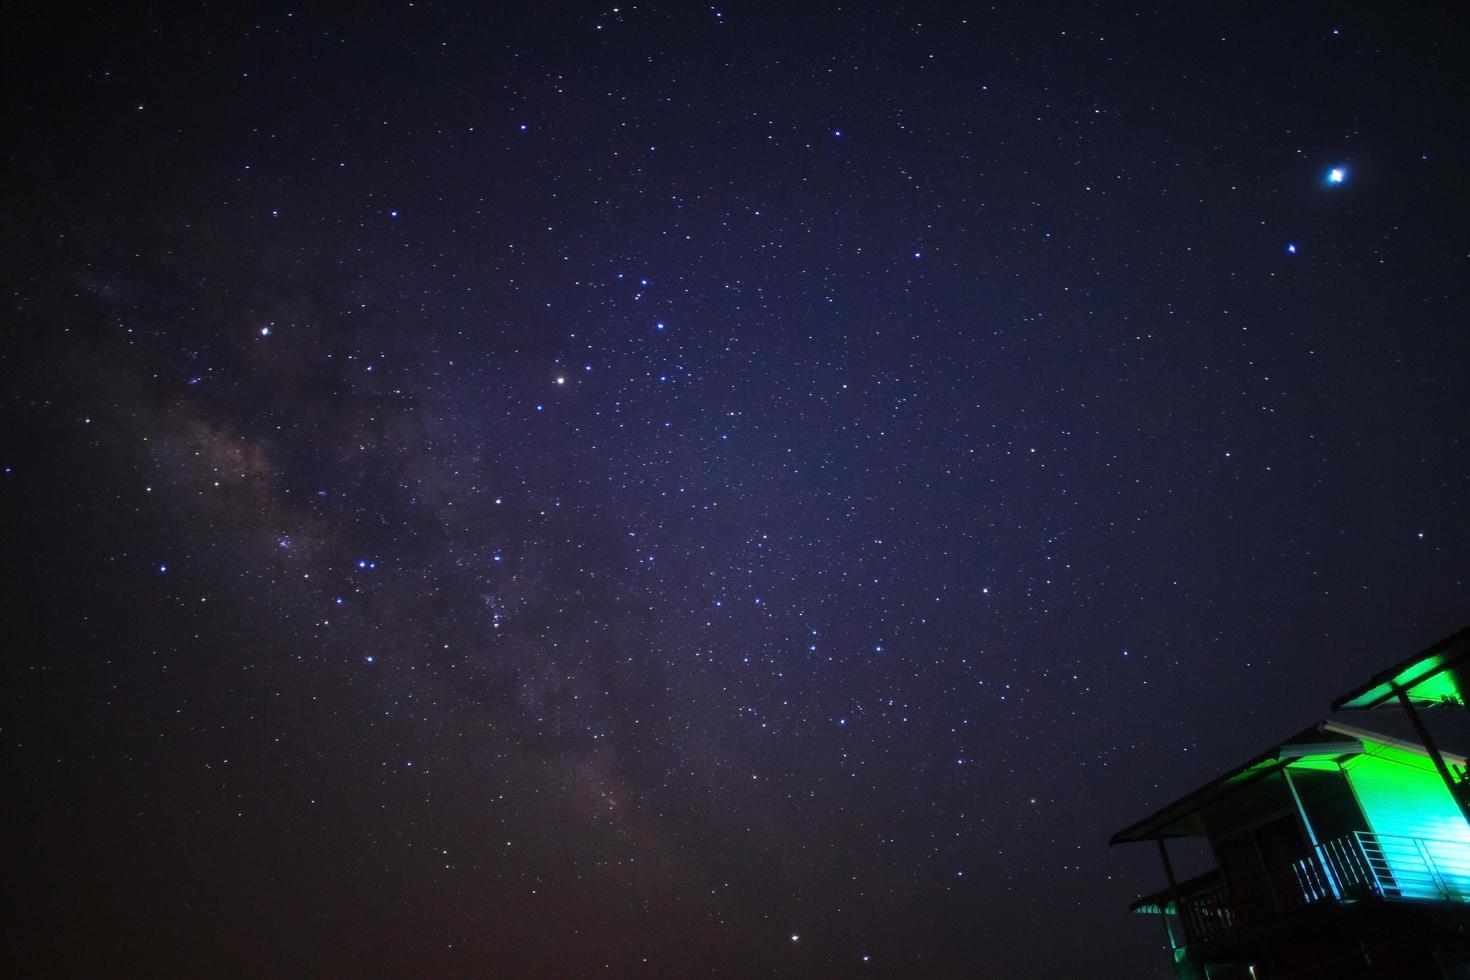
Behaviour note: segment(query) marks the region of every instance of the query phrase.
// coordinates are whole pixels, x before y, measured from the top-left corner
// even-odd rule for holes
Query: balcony
[[[1470,842],[1381,835],[1360,831],[1319,845],[1317,852],[1321,865],[1346,898],[1356,897],[1365,891],[1378,898],[1454,902],[1470,902]]]
[[[1417,902],[1470,902],[1470,842],[1391,836],[1359,831],[1317,845],[1307,857],[1228,884],[1215,872],[1181,884],[1178,906],[1162,894],[1157,902],[1134,906],[1141,911],[1161,906],[1179,915],[1184,944],[1219,938],[1244,928],[1260,925],[1326,903],[1348,904],[1368,899]]]

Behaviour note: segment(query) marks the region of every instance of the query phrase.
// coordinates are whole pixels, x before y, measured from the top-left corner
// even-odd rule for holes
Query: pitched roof
[[[1427,756],[1422,745],[1335,721],[1322,721],[1273,746],[1245,763],[1223,774],[1112,836],[1110,844],[1128,843],[1164,837],[1203,836],[1205,829],[1199,814],[1208,805],[1278,771],[1296,760],[1314,756],[1338,760],[1365,752],[1365,742],[1386,745]],[[1445,758],[1459,765],[1465,765],[1464,757],[1444,752]]]
[[[1333,710],[1366,709],[1397,705],[1397,692],[1402,689],[1417,706],[1431,706],[1451,702],[1466,703],[1465,692],[1470,691],[1470,627],[1466,627],[1380,672],[1358,688],[1336,699],[1332,705]]]

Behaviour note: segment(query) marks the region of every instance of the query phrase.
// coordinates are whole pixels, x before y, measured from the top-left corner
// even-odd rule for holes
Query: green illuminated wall
[[[1429,758],[1379,743],[1366,743],[1367,754],[1351,759],[1343,765],[1372,831],[1384,839],[1384,854],[1393,872],[1412,891],[1414,883],[1423,879],[1425,866],[1420,847],[1427,851],[1431,861],[1443,872],[1457,876],[1470,874],[1465,855],[1470,854],[1470,828]],[[1408,839],[1417,839],[1427,843],[1417,844]]]

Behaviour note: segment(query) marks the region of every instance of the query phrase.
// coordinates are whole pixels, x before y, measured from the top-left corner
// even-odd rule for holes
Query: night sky
[[[15,976],[301,976],[1164,977],[1163,930],[1126,904],[1164,883],[1151,848],[1107,848],[1110,833],[1323,715],[1332,696],[1470,620],[1470,137],[1470,18],[1462,5],[873,6],[702,4],[502,7],[393,6],[9,7],[0,73],[6,118],[0,197],[0,503],[5,564],[0,827],[9,914],[2,972]]]

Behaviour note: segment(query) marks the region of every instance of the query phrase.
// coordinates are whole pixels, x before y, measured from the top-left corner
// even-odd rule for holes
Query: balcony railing
[[[1383,835],[1360,831],[1319,844],[1309,855],[1286,866],[1227,884],[1217,882],[1182,895],[1177,907],[1188,942],[1210,939],[1324,902],[1347,903],[1370,897],[1391,900],[1470,902],[1470,842]]]
[[[1463,902],[1470,901],[1470,842],[1381,835],[1360,831],[1319,845],[1317,851],[1322,863],[1338,885],[1341,898],[1353,898],[1365,891],[1381,898]]]

